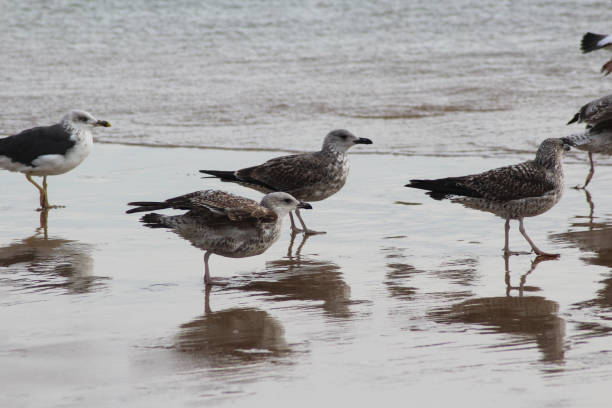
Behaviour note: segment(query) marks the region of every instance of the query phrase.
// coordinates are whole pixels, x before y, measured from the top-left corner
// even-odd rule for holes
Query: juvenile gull
[[[587,177],[583,186],[576,186],[576,188],[584,189],[590,182],[594,174],[594,168],[593,153],[612,154],[612,95],[608,95],[585,104],[568,123],[587,123],[587,130],[583,132],[567,137],[576,144],[577,149],[588,152],[590,167]]]
[[[467,207],[492,213],[505,219],[505,254],[517,254],[509,250],[509,231],[511,219],[519,219],[519,230],[537,255],[555,257],[559,254],[549,254],[537,248],[524,229],[523,218],[536,216],[545,212],[551,208],[560,200],[563,190],[563,178],[562,161],[563,153],[568,150],[572,142],[566,139],[550,138],[543,141],[538,148],[535,159],[518,164],[499,168],[476,174],[459,177],[453,177],[431,180],[411,180],[407,187],[429,190],[429,195],[435,199],[451,198],[453,202],[458,202]]]
[[[139,206],[126,211],[132,213],[170,208],[189,211],[181,215],[170,216],[153,213],[146,214],[140,219],[146,226],[154,228],[169,228],[196,247],[205,251],[204,259],[205,269],[204,280],[206,284],[214,284],[215,280],[210,277],[208,261],[211,254],[234,258],[248,257],[263,253],[279,238],[282,219],[288,213],[298,208],[311,209],[310,204],[299,201],[289,194],[282,192],[271,193],[264,196],[260,203],[249,199],[218,190],[203,190],[169,199],[163,202],[132,202],[127,205]]]
[[[200,170],[200,172],[211,175],[227,182],[234,182],[264,193],[279,191],[287,192],[296,198],[303,201],[319,201],[327,198],[339,191],[345,184],[349,169],[349,164],[347,151],[356,144],[372,144],[372,140],[365,138],[358,138],[346,130],[341,129],[332,131],[325,137],[321,151],[279,157],[269,160],[263,164],[234,171]],[[294,232],[304,232],[308,234],[321,233],[307,228],[300,214],[299,209],[295,209],[295,213],[303,229],[297,228],[290,212],[291,227]]]
[[[91,149],[93,142],[90,128],[96,126],[110,127],[109,122],[95,119],[90,113],[79,110],[72,110],[63,116],[60,122],[54,125],[27,129],[15,135],[0,139],[0,168],[15,172],[21,172],[25,174],[28,181],[39,190],[41,210],[50,208],[47,192],[47,176],[63,174],[78,166],[87,156]],[[41,186],[33,180],[31,176],[43,176],[43,185]]]
[[[581,41],[581,49],[583,53],[587,53],[601,49],[605,49],[608,51],[612,52],[612,35],[604,34],[598,34],[587,32],[583,37]],[[608,76],[612,70],[612,59],[602,66],[601,72]]]

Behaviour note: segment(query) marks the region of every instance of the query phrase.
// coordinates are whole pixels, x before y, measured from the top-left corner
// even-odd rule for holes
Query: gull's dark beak
[[[108,121],[102,120],[98,120],[98,121],[94,123],[94,126],[110,127],[111,125]]]
[[[576,143],[566,137],[561,138],[561,139],[563,143],[563,147],[565,151],[569,151],[571,148],[576,146]]]
[[[300,202],[299,204],[298,202],[297,208],[306,209],[312,209],[312,206],[308,203]]]
[[[370,139],[366,138],[359,138],[354,141],[354,144],[371,144],[373,143]]]

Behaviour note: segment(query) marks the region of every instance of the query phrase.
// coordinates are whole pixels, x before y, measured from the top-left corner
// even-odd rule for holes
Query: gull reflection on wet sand
[[[292,234],[287,256],[281,259],[267,262],[265,271],[254,275],[249,278],[250,282],[234,288],[243,291],[256,292],[272,301],[289,301],[293,300],[322,302],[321,306],[325,312],[334,317],[349,317],[351,313],[349,307],[351,303],[350,296],[350,288],[342,278],[342,273],[339,266],[332,262],[322,260],[307,256],[303,256],[301,252],[309,236],[303,234],[294,255],[293,250],[295,243],[296,234]]]
[[[93,276],[94,262],[91,245],[72,240],[54,237],[48,238],[47,211],[41,211],[41,225],[32,236],[19,240],[0,248],[0,282],[5,286],[15,288],[20,291],[41,292],[59,289],[68,293],[86,293],[105,286],[100,281],[105,278]]]
[[[205,358],[207,362],[216,367],[223,367],[256,362],[272,357],[276,357],[286,355],[290,349],[285,339],[283,325],[266,311],[255,308],[232,308],[220,311],[212,311],[210,305],[210,297],[211,285],[205,287],[205,303],[203,315],[181,325],[174,347],[178,351],[197,358]]]
[[[567,232],[551,235],[552,240],[568,243],[571,247],[577,248],[584,254],[581,258],[585,263],[598,266],[612,268],[612,220],[592,218],[586,223],[582,217],[576,217],[570,226]],[[595,298],[583,301],[574,305],[576,308],[589,311],[589,322],[583,322],[579,323],[579,329],[585,331],[587,336],[595,336],[608,335],[612,330],[607,323],[612,317],[612,274],[609,270],[600,282],[603,287],[597,290]]]
[[[453,305],[449,308],[434,310],[430,315],[432,319],[440,323],[477,325],[484,326],[481,333],[504,333],[512,335],[512,340],[486,347],[500,349],[511,349],[524,346],[534,342],[543,355],[542,360],[546,362],[563,362],[565,353],[565,321],[557,315],[559,308],[558,303],[540,296],[525,296],[525,293],[539,291],[539,288],[526,286],[527,276],[532,273],[540,262],[549,260],[545,258],[535,258],[529,270],[520,277],[519,285],[513,286],[511,282],[511,278],[509,266],[509,257],[505,256],[506,271],[505,275],[506,291],[506,296],[472,298]]]

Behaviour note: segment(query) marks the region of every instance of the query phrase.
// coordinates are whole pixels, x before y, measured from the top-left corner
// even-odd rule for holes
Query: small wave
[[[402,119],[416,119],[425,117],[442,116],[451,113],[471,113],[496,112],[508,110],[508,108],[502,107],[497,107],[460,104],[462,105],[441,105],[423,104],[415,106],[403,108],[386,108],[380,112],[360,109],[356,109],[352,112],[348,111],[335,111],[339,116],[363,119],[381,119],[385,120]]]

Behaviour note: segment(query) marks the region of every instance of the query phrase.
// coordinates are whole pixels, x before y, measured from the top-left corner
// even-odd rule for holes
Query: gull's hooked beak
[[[94,123],[94,126],[110,127],[111,125],[108,121],[102,120],[98,120],[98,121]]]
[[[312,206],[308,203],[300,202],[297,204],[297,208],[306,209],[312,209]]]
[[[354,141],[354,144],[371,144],[373,143],[370,139],[366,138],[359,138]]]

